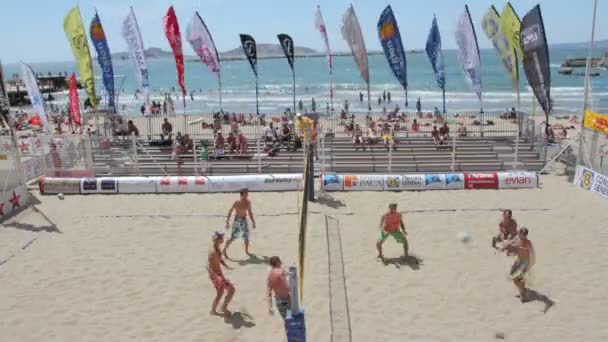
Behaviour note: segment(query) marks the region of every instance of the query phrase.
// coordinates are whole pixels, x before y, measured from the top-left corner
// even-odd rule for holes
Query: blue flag
[[[403,87],[407,89],[408,85],[407,78],[407,66],[406,57],[401,37],[396,20],[390,5],[385,8],[385,9],[380,16],[377,26],[380,40],[385,54],[389,64],[394,74]]]
[[[441,37],[437,23],[436,17],[433,20],[431,29],[427,40],[426,47],[426,51],[431,64],[434,71],[437,84],[439,88],[445,90],[445,82],[444,61],[441,44]]]
[[[91,24],[90,31],[91,39],[98,55],[98,61],[102,74],[104,86],[108,95],[108,105],[111,111],[115,112],[115,99],[114,76],[111,55],[104,31],[97,12]]]

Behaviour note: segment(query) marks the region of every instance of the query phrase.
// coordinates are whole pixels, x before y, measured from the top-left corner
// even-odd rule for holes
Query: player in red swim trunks
[[[221,250],[221,245],[224,241],[224,233],[215,232],[212,237],[213,244],[208,254],[208,265],[207,267],[210,279],[216,290],[216,296],[212,305],[211,314],[216,315],[230,315],[231,313],[228,309],[228,305],[233,297],[235,292],[235,287],[224,275],[221,266],[231,269],[223,260]],[[224,293],[227,292],[222,306],[221,313],[217,311],[217,307]]]
[[[403,244],[404,252],[404,257],[408,257],[408,243],[406,237],[405,227],[403,222],[401,213],[397,212],[397,204],[392,202],[389,206],[389,211],[382,216],[380,223],[380,232],[376,246],[378,250],[378,258],[384,261],[384,256],[382,250],[382,246],[386,239],[391,236],[399,243]]]

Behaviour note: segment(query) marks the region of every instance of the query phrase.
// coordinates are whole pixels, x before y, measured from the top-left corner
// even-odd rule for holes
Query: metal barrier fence
[[[601,174],[608,176],[608,135],[592,130],[585,128],[583,128],[579,143],[582,144],[582,148],[578,150],[582,152],[582,156],[578,158],[580,164]]]

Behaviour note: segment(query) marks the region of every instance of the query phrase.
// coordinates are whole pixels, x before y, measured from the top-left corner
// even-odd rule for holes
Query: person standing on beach
[[[380,232],[376,246],[378,251],[378,258],[384,261],[382,246],[386,239],[391,235],[395,240],[395,241],[403,245],[404,253],[404,257],[408,257],[408,243],[406,237],[405,227],[403,221],[401,213],[397,212],[397,203],[392,203],[388,205],[390,210],[381,217],[380,226]]]
[[[298,103],[298,105],[299,111],[303,111],[303,103],[301,99],[300,99]]]
[[[512,217],[512,211],[509,209],[504,209],[502,215],[502,219],[498,226],[499,228],[499,232],[497,236],[493,237],[492,242],[492,247],[496,248],[497,243],[513,239],[517,236],[517,222]]]
[[[349,104],[347,99],[345,99],[344,104],[344,109],[346,112],[347,114],[349,111]]]
[[[417,114],[420,114],[421,112],[421,101],[420,96],[417,100],[416,105]]]
[[[384,103],[386,103],[387,97],[387,93],[385,89],[383,92],[382,98]]]
[[[289,286],[286,273],[282,268],[282,262],[278,256],[272,256],[269,261],[271,268],[267,278],[267,293],[269,309],[271,316],[274,312],[272,305],[272,296],[274,292],[275,301],[277,309],[282,318],[285,319],[287,312],[291,305]]]
[[[364,102],[363,101],[364,96],[362,92],[360,92],[359,95],[360,102]]]
[[[223,260],[220,248],[224,240],[224,234],[219,232],[215,232],[212,237],[213,244],[208,253],[208,263],[207,268],[210,279],[216,290],[216,296],[212,304],[211,314],[216,315],[224,315],[228,316],[232,314],[228,309],[228,305],[234,296],[235,290],[234,286],[224,275],[222,269],[222,264],[226,269],[231,269]],[[227,292],[222,306],[221,313],[217,311],[217,307],[224,293]]]
[[[526,296],[527,292],[525,283],[530,273],[530,271],[535,262],[535,255],[532,243],[527,237],[529,232],[527,228],[523,227],[518,231],[518,238],[507,244],[503,249],[510,253],[515,253],[517,257],[512,266],[510,271],[510,275],[519,292],[519,296],[522,303],[527,300]]]
[[[314,98],[314,96],[311,101],[311,107],[313,112],[316,112],[316,102]]]
[[[228,230],[230,226],[230,219],[234,211],[235,215],[232,225],[232,229],[230,238],[226,243],[223,250],[223,254],[228,260],[227,250],[228,248],[234,240],[240,237],[244,240],[245,251],[248,256],[252,256],[249,250],[249,228],[247,220],[247,215],[251,220],[253,229],[255,229],[256,225],[250,200],[248,198],[248,189],[241,189],[239,200],[235,201],[229,211],[226,220],[226,229]]]
[[[387,91],[387,102],[390,103],[391,101],[391,95],[390,91]]]

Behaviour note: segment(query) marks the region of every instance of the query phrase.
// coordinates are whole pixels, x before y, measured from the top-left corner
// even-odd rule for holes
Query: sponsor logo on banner
[[[501,189],[531,188],[535,188],[538,182],[538,178],[535,173],[527,172],[512,172],[506,173],[500,172],[502,173],[498,173],[499,187]]]
[[[431,190],[438,189],[443,189],[444,187],[444,182],[445,176],[441,174],[427,174],[423,177],[425,177],[425,189]]]
[[[445,177],[445,188],[448,189],[464,189],[464,174],[446,174]]]
[[[497,173],[465,173],[465,189],[498,189],[498,180]]]
[[[101,179],[100,182],[100,187],[102,191],[116,191],[116,179],[111,178],[109,179]]]
[[[593,184],[594,178],[594,174],[592,171],[588,170],[584,170],[582,173],[581,180],[581,185],[580,185],[583,189],[590,190]]]
[[[264,183],[286,183],[299,182],[299,179],[280,177],[275,177],[273,178],[266,178],[264,181]]]
[[[344,182],[345,190],[384,190],[384,180],[383,176],[365,175],[354,176],[352,175],[345,175],[344,178]]]
[[[386,190],[423,190],[425,183],[424,175],[397,175],[395,176],[385,176],[385,186]]]
[[[85,191],[96,191],[97,189],[97,179],[95,178],[84,178],[82,181],[82,190]]]
[[[336,184],[340,184],[340,177],[337,175],[329,174],[331,175],[324,175],[323,178],[323,185],[326,186]]]
[[[598,194],[604,198],[608,200],[608,177],[598,173],[594,171],[583,167],[579,165],[577,168],[577,175],[581,175],[579,177],[575,177],[575,184],[584,189]]]

